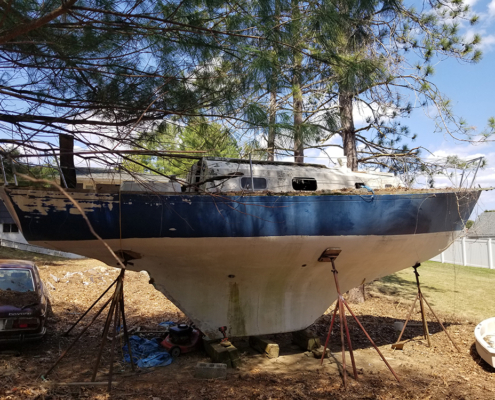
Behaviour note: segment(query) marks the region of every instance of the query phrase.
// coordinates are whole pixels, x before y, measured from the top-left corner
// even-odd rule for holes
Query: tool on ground
[[[202,343],[202,333],[193,326],[190,326],[186,324],[178,324],[178,325],[170,327],[168,336],[161,342],[161,346],[167,350],[173,358],[177,358],[182,354],[190,352],[199,349]]]

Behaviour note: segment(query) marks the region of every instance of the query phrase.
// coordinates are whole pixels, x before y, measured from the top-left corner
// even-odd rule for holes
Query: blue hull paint
[[[463,228],[479,196],[479,191],[457,193],[450,192],[436,193],[373,195],[249,196],[162,195],[127,193],[100,196],[102,200],[88,199],[87,193],[71,193],[87,211],[87,216],[97,233],[105,239],[127,238],[157,238],[166,237],[181,238],[226,237],[314,236],[369,235],[403,235],[457,231]],[[11,197],[25,237],[29,241],[94,240],[85,222],[69,200],[63,199],[53,206],[53,193],[31,191],[29,207],[17,205],[20,191],[14,191]]]

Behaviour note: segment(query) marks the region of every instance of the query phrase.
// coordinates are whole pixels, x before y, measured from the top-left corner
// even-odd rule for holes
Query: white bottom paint
[[[113,250],[130,250],[142,255],[141,259],[133,260],[129,270],[147,270],[154,279],[156,288],[162,292],[182,310],[206,334],[211,337],[219,336],[218,327],[228,326],[228,336],[246,336],[295,331],[308,327],[338,298],[329,262],[318,262],[318,258],[327,247],[339,247],[343,250],[336,261],[341,292],[346,291],[361,284],[428,260],[442,251],[454,240],[457,233],[442,232],[426,234],[383,236],[338,236],[332,237],[310,236],[240,238],[159,238],[111,240],[106,241]],[[82,241],[37,242],[33,244],[79,254],[98,259],[112,266],[118,265],[100,241]]]

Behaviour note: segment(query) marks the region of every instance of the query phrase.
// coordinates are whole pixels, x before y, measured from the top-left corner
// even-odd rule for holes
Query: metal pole
[[[119,280],[116,286],[109,312],[104,328],[100,348],[94,368],[91,380],[93,382],[95,381],[98,369],[106,339],[112,318],[121,288],[122,281],[119,275]]]
[[[343,308],[342,299],[340,293],[339,294],[338,302],[339,306],[339,310],[340,328],[341,343],[342,359],[342,367],[343,371],[342,372],[344,384],[344,387],[347,388],[347,372],[346,368],[345,351],[344,330],[344,326],[343,319],[346,316],[343,316]],[[334,276],[335,278],[336,274],[334,271]]]
[[[471,182],[470,188],[472,188],[473,185],[476,177],[477,175],[477,173],[481,165],[483,158],[484,157],[480,157],[479,161],[474,174],[473,178]]]
[[[413,311],[419,296],[419,292],[418,294],[417,292],[416,297],[410,310],[403,327],[398,339],[396,343],[400,342],[400,340],[406,328],[408,322]]]
[[[56,162],[59,173],[62,180],[65,188],[68,188],[68,186],[64,175],[60,166],[59,162],[55,153],[55,151],[52,147],[52,151],[55,161]]]
[[[338,291],[339,301],[339,314],[341,325],[341,334],[342,348],[344,376],[344,385],[346,388],[346,375],[347,375],[345,359],[344,330],[345,328],[345,332],[349,350],[354,376],[357,381],[357,373],[350,336],[345,315],[345,310],[344,306],[345,300],[341,295],[337,276],[338,272],[335,267],[334,258],[331,258],[332,268],[332,272],[334,276],[335,285]]]
[[[351,361],[353,361],[352,345],[350,343],[350,336],[348,330],[346,321],[344,322],[342,318],[345,318],[345,311],[344,306],[345,306],[368,339],[381,358],[399,383],[401,381],[371,338],[357,317],[353,312],[341,294],[337,276],[338,272],[336,269],[334,261],[336,257],[328,256],[323,259],[323,254],[319,261],[323,260],[328,261],[329,257],[332,264],[332,271],[334,278],[337,294],[338,292],[338,299],[339,315],[341,323],[342,356],[343,366],[343,372],[344,386],[346,387],[345,351],[343,335],[343,330],[345,326],[349,345],[349,349],[351,356]],[[336,311],[335,308],[327,341],[328,342]],[[357,372],[355,368],[355,363],[353,362],[354,373],[357,380]]]
[[[122,320],[124,332],[124,338],[127,344],[128,348],[129,358],[130,356],[131,368],[133,372],[135,370],[131,346],[129,338],[129,334],[127,328],[126,320],[125,316],[124,299],[124,294],[122,289],[122,291],[120,301],[121,306],[120,308],[122,316]]]
[[[357,323],[372,345],[378,353],[391,372],[394,376],[399,383],[401,381],[400,380],[392,368],[373,341],[367,332],[358,319],[352,311],[346,302],[344,302],[344,304],[354,318]]]
[[[442,323],[435,313],[430,305],[426,299],[425,297],[424,300],[437,320],[448,337],[452,343],[459,353],[461,353],[460,349],[458,348],[456,344],[451,337]]]
[[[11,163],[12,169],[14,180],[15,186],[18,186],[18,182],[17,180],[15,166],[13,161],[11,158]]]
[[[110,289],[117,281],[118,280],[117,278],[102,294],[86,311],[71,327],[68,331],[63,334],[63,336],[68,336],[68,335],[71,331],[87,314],[99,301]]]
[[[350,335],[347,322],[345,315],[345,310],[343,307],[343,319],[345,332],[348,346],[350,355],[353,372],[355,379],[358,380],[358,376],[354,357],[352,345],[350,338]]]
[[[331,334],[331,333],[335,319],[339,303],[337,302],[335,307],[331,321],[331,322],[328,333],[325,343],[324,350],[321,358],[321,362],[320,365],[322,365],[323,361],[329,341]]]
[[[251,187],[252,191],[254,192],[254,183],[253,172],[252,163],[251,152],[249,155],[250,171]]]
[[[84,328],[71,344],[62,354],[52,366],[45,374],[45,377],[49,375],[49,374],[55,367],[60,361],[68,352],[75,344],[84,333],[85,333],[98,317],[104,309],[105,309],[112,299],[108,299],[102,307],[96,314],[93,318],[91,322]]]
[[[115,349],[116,335],[117,325],[119,317],[119,311],[120,301],[117,301],[116,304],[114,319],[114,325],[113,330],[111,347],[110,360],[109,372],[108,385],[108,392],[110,392],[112,388],[113,369],[114,357]],[[105,340],[105,338],[102,339]]]
[[[417,269],[420,265],[419,263],[414,266],[413,265],[417,285],[420,304],[420,308],[422,317],[423,329],[424,336],[428,343],[428,347],[431,347],[431,345],[425,313],[422,294],[419,281],[419,272],[418,274]]]
[[[492,246],[492,238],[488,238],[487,244],[488,248],[488,253],[489,269],[494,269],[493,255]]]
[[[2,170],[4,181],[4,186],[8,186],[8,182],[7,179],[4,165],[3,156],[0,155],[0,159]]]

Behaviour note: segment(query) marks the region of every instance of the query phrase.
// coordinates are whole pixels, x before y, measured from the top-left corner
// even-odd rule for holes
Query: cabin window
[[[315,178],[306,178],[296,177],[292,179],[292,186],[294,190],[315,191],[317,190],[317,182]]]
[[[253,178],[254,190],[263,190],[267,188],[267,182],[265,178]],[[251,190],[251,177],[242,177],[241,180],[241,186],[244,190],[245,189]]]
[[[19,232],[19,230],[16,224],[10,224],[6,223],[4,224],[3,225],[3,232],[6,233],[15,233]]]

